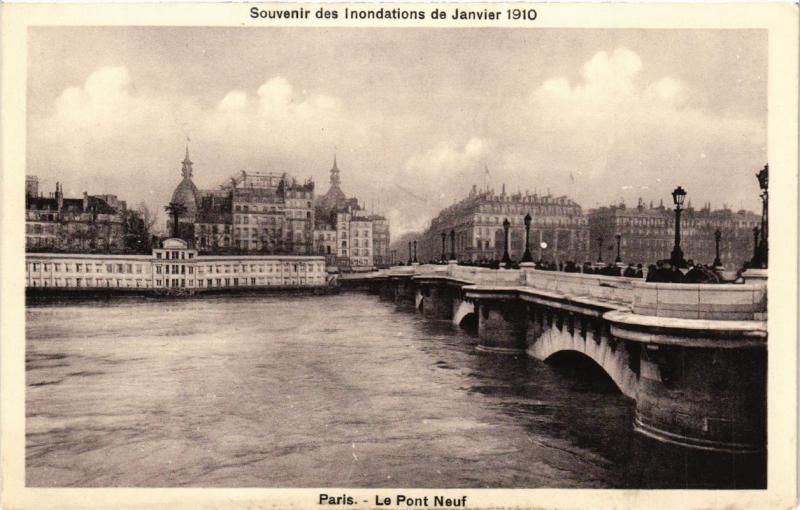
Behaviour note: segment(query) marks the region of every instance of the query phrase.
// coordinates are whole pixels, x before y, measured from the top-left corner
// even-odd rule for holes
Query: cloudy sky
[[[198,188],[212,188],[240,170],[286,172],[299,178],[313,177],[324,194],[334,151],[338,152],[344,191],[391,219],[393,236],[424,227],[436,212],[466,194],[474,183],[483,187],[488,166],[492,187],[571,196],[585,208],[612,202],[669,201],[672,188],[682,184],[694,204],[758,209],[757,184],[753,174],[766,163],[766,32],[753,30],[699,30],[231,28],[106,28],[34,28],[29,33],[27,173],[39,176],[45,193],[60,179],[68,195],[112,193],[134,205],[140,202],[161,210],[179,181],[185,142],[188,135]]]

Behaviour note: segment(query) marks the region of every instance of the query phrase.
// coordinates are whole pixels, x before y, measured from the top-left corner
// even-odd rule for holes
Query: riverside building
[[[627,207],[623,204],[613,205],[590,210],[587,215],[593,243],[594,258],[602,257],[604,262],[614,262],[616,255],[616,236],[620,235],[620,258],[625,263],[649,265],[661,259],[669,259],[674,244],[675,224],[675,211],[660,204],[654,208],[652,202],[647,207],[640,198],[636,207]],[[715,231],[720,231],[720,260],[727,269],[736,269],[753,257],[753,228],[760,226],[761,218],[758,214],[745,210],[733,211],[727,208],[712,210],[709,203],[697,210],[690,205],[681,212],[681,244],[686,260],[711,265],[716,257]]]
[[[121,252],[132,247],[126,245],[133,223],[140,220],[134,211],[128,211],[126,202],[118,199],[116,195],[89,195],[85,191],[81,198],[65,198],[61,183],[56,183],[55,191],[47,196],[40,194],[38,177],[34,176],[26,176],[26,251],[93,252]]]
[[[182,162],[182,179],[173,193],[170,206],[179,206],[177,229],[173,230],[173,216],[167,219],[167,231],[175,233],[192,247],[203,253],[237,252],[271,254],[311,254],[313,245],[314,183],[309,179],[302,183],[284,174],[249,172],[243,171],[212,190],[199,190],[193,182],[193,166],[187,146],[185,158]]]
[[[337,270],[348,272],[368,271],[388,263],[390,235],[388,219],[380,215],[370,214],[360,206],[357,197],[347,198],[341,187],[340,171],[335,156],[330,173],[330,186],[327,192],[315,200],[314,252],[325,257],[329,266]]]
[[[431,222],[430,226],[419,238],[417,259],[422,262],[442,259],[444,233],[444,258],[450,258],[454,253],[456,260],[464,261],[502,260],[504,247],[504,219],[509,219],[509,253],[512,259],[520,260],[525,250],[525,232],[524,217],[529,213],[532,218],[530,232],[530,248],[534,259],[554,262],[587,260],[589,250],[589,229],[587,220],[578,204],[564,196],[556,197],[525,193],[507,194],[504,186],[500,194],[491,189],[479,191],[474,184],[468,196],[459,202],[441,211]],[[451,245],[451,231],[454,239]]]
[[[180,239],[172,238],[164,241],[161,247],[154,249],[151,255],[32,253],[26,254],[26,288],[76,289],[184,289],[193,291],[215,289],[305,288],[322,287],[328,284],[324,258],[315,256],[267,255],[229,255],[205,256]]]

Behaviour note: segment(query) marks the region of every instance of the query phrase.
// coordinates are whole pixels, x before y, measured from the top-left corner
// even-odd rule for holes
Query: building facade
[[[341,188],[340,171],[335,157],[330,172],[330,186],[327,192],[315,200],[314,253],[325,256],[329,266],[334,266],[341,271],[367,271],[386,264],[388,259],[390,237],[389,222],[385,217],[368,213],[360,206],[357,198],[347,198]]]
[[[593,244],[594,260],[601,258],[605,263],[614,262],[616,255],[616,236],[620,234],[620,259],[625,263],[649,265],[661,259],[669,259],[674,245],[675,223],[675,211],[661,204],[655,207],[651,204],[647,207],[640,199],[637,206],[628,208],[624,204],[598,208],[589,211],[588,218]],[[715,231],[720,230],[720,260],[727,269],[736,269],[753,256],[753,228],[760,225],[761,218],[758,214],[744,210],[734,211],[728,209],[712,210],[709,204],[698,210],[689,205],[681,214],[681,246],[685,259],[711,266],[716,256]]]
[[[61,183],[56,183],[56,191],[45,197],[39,193],[38,180],[35,176],[26,176],[26,251],[91,252],[105,252],[120,253],[131,247],[127,234],[136,219],[134,211],[128,211],[126,203],[118,199],[116,195],[88,195],[85,191],[82,198],[65,198]]]
[[[193,165],[187,148],[181,171],[183,177],[173,193],[169,208],[178,210],[178,214],[170,214],[167,220],[167,231],[185,241],[202,253],[233,252],[272,254],[311,254],[313,250],[314,200],[314,183],[310,180],[300,183],[284,174],[263,173],[242,171],[214,190],[199,190],[192,181]],[[173,228],[177,216],[178,227]]]
[[[26,287],[34,288],[143,289],[186,289],[193,290],[258,288],[297,288],[326,286],[328,280],[323,257],[309,256],[239,255],[215,256],[203,256],[181,239],[167,239],[160,248],[154,249],[151,255],[137,255],[30,253],[26,255]]]
[[[475,185],[466,198],[442,211],[432,220],[429,228],[418,238],[417,259],[421,262],[436,261],[453,256],[459,261],[497,261],[503,258],[505,237],[503,222],[509,220],[509,253],[512,260],[520,261],[525,251],[525,228],[524,219],[527,214],[531,215],[530,238],[530,249],[534,259],[552,262],[580,261],[585,260],[589,252],[589,226],[580,206],[566,197],[543,196],[518,193],[509,195],[504,190],[499,194],[491,190],[478,191]]]

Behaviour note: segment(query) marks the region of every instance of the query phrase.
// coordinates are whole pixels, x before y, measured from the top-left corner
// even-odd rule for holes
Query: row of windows
[[[100,273],[104,272],[109,273],[121,273],[136,274],[149,273],[149,264],[142,264],[122,263],[112,264],[90,263],[43,263],[33,262],[27,264],[26,269],[30,272],[41,272],[49,273],[51,270],[56,273],[64,272],[69,273],[73,272]]]
[[[307,271],[314,272],[324,272],[324,263],[301,263],[253,264],[231,264],[207,266],[199,265],[197,269],[198,274],[227,273],[244,273],[248,272],[255,273],[266,273],[291,272],[303,272]]]
[[[258,228],[253,227],[251,231],[248,227],[241,228],[237,227],[235,230],[235,235],[238,236],[242,235],[247,236],[251,234],[251,232],[253,236],[258,236]],[[283,232],[281,228],[272,229],[262,228],[262,235],[270,235],[274,237],[281,237]],[[298,233],[301,235],[303,233]]]
[[[81,278],[32,279],[29,286],[36,287],[79,287],[102,288],[150,288],[150,279],[138,279],[134,280],[124,279],[105,279]]]
[[[197,279],[197,288],[245,287],[246,286],[281,286],[315,284],[324,283],[324,278],[320,277],[314,278],[257,278],[253,277],[249,278],[228,277],[224,278],[219,278]],[[194,280],[181,278],[171,278],[166,280],[157,279],[155,283],[156,287],[166,286],[167,287],[194,287]]]
[[[220,225],[216,224],[209,224],[211,225],[203,224],[199,224],[200,228],[199,227],[200,232],[204,234],[208,232],[215,234],[219,233],[220,229]],[[222,224],[222,230],[226,233],[230,233],[231,228],[229,224]]]
[[[55,234],[57,230],[57,224],[46,224],[44,225],[40,224],[36,224],[26,223],[26,234]]]
[[[163,255],[163,259],[170,260],[176,260],[193,259],[195,254],[194,252],[181,250],[176,250],[174,251],[168,251],[164,252],[156,251],[156,259],[162,259],[162,253]]]

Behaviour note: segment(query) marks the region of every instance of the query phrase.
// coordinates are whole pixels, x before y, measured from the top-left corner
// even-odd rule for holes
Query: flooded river
[[[431,321],[372,296],[348,293],[334,296],[227,296],[168,301],[141,298],[28,306],[27,312],[26,475],[29,486],[112,487],[501,487],[513,488],[734,487],[763,485],[763,459],[691,452],[641,437],[631,429],[633,406],[594,365],[567,358],[551,363],[475,350],[477,339],[445,322]]]

